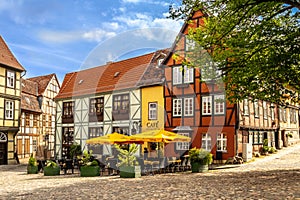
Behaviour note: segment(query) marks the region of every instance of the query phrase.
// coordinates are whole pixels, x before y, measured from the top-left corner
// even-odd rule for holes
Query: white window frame
[[[255,100],[254,103],[254,117],[259,117],[259,105],[257,100]]]
[[[227,134],[225,133],[217,133],[217,151],[227,152]]]
[[[263,101],[263,115],[264,119],[267,119],[268,117],[268,113],[267,102],[265,101]]]
[[[189,67],[185,66],[183,67],[184,71],[184,83],[193,83],[194,81],[194,69],[193,67]]]
[[[148,107],[148,119],[151,120],[157,120],[157,102],[149,102]],[[155,107],[152,107],[153,106]]]
[[[5,119],[13,119],[14,117],[14,101],[12,101],[6,100],[5,103]]]
[[[7,70],[7,87],[12,88],[16,87],[15,86],[15,72],[13,71]]]
[[[224,114],[225,112],[225,96],[223,95],[215,95],[214,98],[214,113],[217,114]]]
[[[271,120],[274,120],[275,118],[275,111],[274,108],[275,110],[274,105],[272,102],[271,105],[270,110]]]
[[[194,98],[184,98],[184,116],[193,116],[194,114]]]
[[[212,96],[203,96],[202,99],[202,115],[211,115],[212,113]],[[210,110],[209,108],[210,106]]]
[[[201,148],[207,150],[207,151],[211,151],[212,147],[211,149],[211,134],[209,133],[205,133],[203,134],[202,135],[202,144]]]
[[[196,44],[195,40],[191,39],[187,36],[185,36],[185,51],[191,51],[195,49]]]
[[[189,150],[189,142],[176,142],[176,150],[185,150],[183,151]],[[177,133],[177,134],[189,137],[189,133],[187,132],[181,132]]]
[[[177,99],[173,99],[173,116],[178,117],[178,116],[182,116],[182,99],[180,98],[175,98]]]
[[[174,85],[181,84],[182,84],[182,67],[180,66],[176,66],[172,68],[173,74],[173,83]]]
[[[244,99],[243,102],[243,114],[245,115],[249,115],[249,103],[248,99]]]

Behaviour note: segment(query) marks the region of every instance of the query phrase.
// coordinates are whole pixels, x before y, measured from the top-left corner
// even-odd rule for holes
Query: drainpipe
[[[238,156],[238,132],[240,128],[239,112],[239,102],[237,102],[235,108],[236,106],[236,115],[235,119],[236,117],[235,131],[236,147],[236,156]]]

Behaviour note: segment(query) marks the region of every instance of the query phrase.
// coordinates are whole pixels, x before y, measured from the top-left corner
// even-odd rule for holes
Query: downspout
[[[240,127],[239,112],[239,102],[237,102],[235,108],[236,106],[236,117],[235,132],[236,147],[235,151],[236,149],[236,156],[238,156],[238,134]]]

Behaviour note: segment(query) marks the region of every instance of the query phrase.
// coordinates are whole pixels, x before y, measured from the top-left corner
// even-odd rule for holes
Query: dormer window
[[[15,86],[15,72],[13,71],[8,70],[7,73],[7,82],[6,83],[7,87],[12,88],[16,87]]]

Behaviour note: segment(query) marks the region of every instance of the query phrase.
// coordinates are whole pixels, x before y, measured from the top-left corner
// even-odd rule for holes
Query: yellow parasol
[[[102,136],[94,138],[93,138],[86,140],[86,144],[96,145],[99,144],[116,144],[137,143],[141,143],[141,141],[135,140],[137,141],[132,141],[132,140],[129,136],[122,134],[120,134],[116,132]]]
[[[153,130],[142,132],[142,133],[130,136],[133,142],[135,139],[136,141],[153,142],[162,142],[166,143],[173,142],[190,142],[192,138],[185,136],[161,129],[162,130]]]

